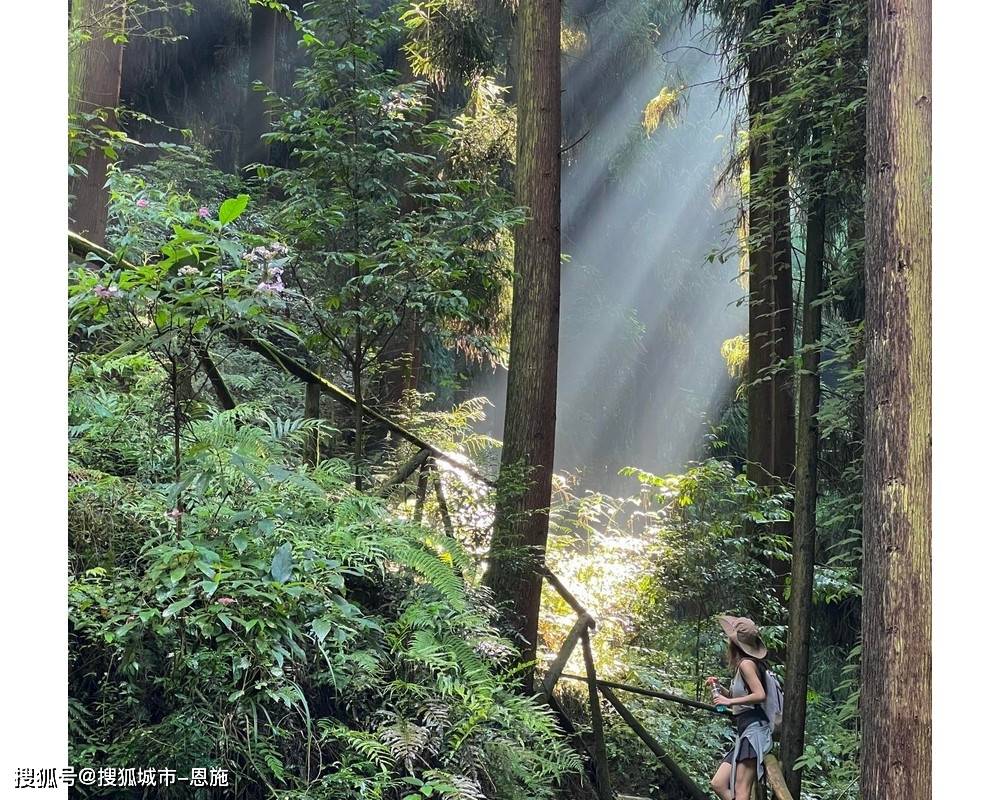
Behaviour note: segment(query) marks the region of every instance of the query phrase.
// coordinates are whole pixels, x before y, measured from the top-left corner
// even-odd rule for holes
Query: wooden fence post
[[[318,420],[320,416],[320,384],[313,382],[307,382],[305,389],[305,402],[304,419],[309,420]],[[318,465],[320,458],[320,433],[318,429],[307,431],[304,448],[304,460],[307,465],[312,466]]]
[[[764,765],[769,787],[776,800],[794,800],[785,782],[781,765],[773,753],[768,753],[764,759]]]
[[[433,484],[439,511],[446,534],[450,538],[454,538],[454,528],[448,508],[443,488],[443,483],[440,469],[432,457],[430,461],[433,468]]]
[[[615,800],[611,785],[604,735],[603,718],[592,651],[590,645],[589,627],[584,626],[581,633],[581,640],[588,681],[588,689],[592,728],[594,743],[594,760],[598,795],[603,800]]]
[[[428,466],[426,458],[421,464],[418,471],[417,492],[413,518],[414,524],[421,524],[423,516],[423,509],[426,497],[428,474]]]

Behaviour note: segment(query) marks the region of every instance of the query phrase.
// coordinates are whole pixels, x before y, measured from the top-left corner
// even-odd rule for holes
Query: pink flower
[[[179,508],[175,508],[170,511],[166,513],[166,516],[171,519],[175,520],[181,517],[183,513]]]
[[[236,599],[229,597],[221,597],[216,600],[216,602],[224,606],[228,606],[238,602]]]
[[[101,298],[107,299],[121,296],[121,291],[113,284],[106,286],[100,284],[95,286],[93,290],[95,295]]]
[[[263,293],[277,295],[281,294],[285,287],[279,279],[274,282],[263,282],[257,285],[257,291]]]
[[[210,216],[210,210],[206,207],[203,206],[198,209],[197,213],[198,217],[203,219]]]
[[[136,201],[136,206],[140,208],[146,208],[150,205],[150,201],[145,198],[141,198]]]

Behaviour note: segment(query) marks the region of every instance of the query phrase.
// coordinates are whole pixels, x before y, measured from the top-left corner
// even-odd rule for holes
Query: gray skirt
[[[741,761],[758,758],[758,754],[750,738],[743,735],[754,722],[767,723],[767,716],[757,707],[735,716],[737,739],[739,750],[735,758],[733,756],[735,745],[726,752],[722,759],[733,764]]]
[[[744,761],[759,758],[751,742],[748,738],[740,738],[740,749],[738,754],[736,755],[735,762]],[[722,761],[734,763],[733,753],[735,748],[730,748],[722,758]]]
[[[770,728],[765,718],[764,722],[756,718],[744,727],[738,723],[737,738],[733,748],[729,750],[724,760],[731,764],[732,768],[729,778],[729,788],[731,792],[735,792],[736,767],[739,762],[749,759],[756,759],[756,771],[758,781],[762,780],[764,775],[763,758],[772,749],[773,743]]]

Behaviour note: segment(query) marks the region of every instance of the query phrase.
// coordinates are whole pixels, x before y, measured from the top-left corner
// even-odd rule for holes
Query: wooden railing
[[[542,577],[578,616],[542,679],[540,696],[553,710],[560,724],[576,748],[586,758],[587,774],[599,800],[614,800],[604,734],[603,697],[625,723],[650,750],[692,800],[709,800],[708,796],[681,768],[619,698],[618,691],[669,701],[695,709],[716,713],[713,706],[675,694],[599,679],[596,674],[590,635],[596,630],[596,620],[550,569],[542,567]],[[390,477],[374,488],[376,494],[386,497],[416,474],[414,522],[422,522],[429,482],[433,486],[437,508],[447,535],[454,536],[454,530],[437,462],[443,462],[486,487],[495,488],[495,484],[470,465],[445,452],[363,403],[361,409],[364,417],[418,448],[417,452],[399,467]],[[319,398],[322,393],[353,410],[359,405],[354,397],[270,342],[242,330],[228,332],[233,343],[251,350],[304,383],[304,417],[319,417]],[[588,746],[556,696],[555,691],[559,680],[586,682],[591,725],[592,748]],[[222,407],[232,410],[237,404],[206,347],[196,354]],[[83,258],[95,253],[107,262],[130,266],[110,251],[69,231],[69,250]],[[777,800],[793,800],[784,780],[780,763],[772,753],[763,759],[768,783]],[[581,646],[586,675],[568,674],[564,670],[577,645]],[[311,439],[306,446],[306,460],[318,458],[319,439]]]
[[[610,783],[608,759],[604,739],[604,722],[601,696],[607,701],[623,721],[651,751],[692,800],[709,800],[708,796],[675,761],[628,709],[618,696],[615,689],[639,693],[714,711],[712,706],[675,695],[601,680],[596,675],[590,638],[591,632],[596,629],[595,619],[547,567],[543,569],[543,576],[577,614],[577,619],[547,670],[542,683],[542,696],[554,710],[569,735],[582,742],[573,725],[563,710],[555,694],[556,685],[561,678],[586,682],[593,744],[593,750],[584,748],[592,766],[589,771],[599,800],[612,800],[615,796]],[[581,646],[586,675],[582,676],[564,673],[564,669],[578,644]]]
[[[601,679],[595,673],[590,637],[596,626],[596,620],[547,567],[542,575],[576,613],[577,618],[543,677],[541,694],[554,710],[569,735],[575,738],[591,764],[588,771],[599,800],[612,800],[614,796],[609,779],[609,767],[604,737],[604,720],[600,697],[604,698],[622,720],[647,747],[689,797],[695,800],[709,800],[708,796],[670,756],[666,750],[632,713],[618,695],[618,691],[664,700],[702,711],[717,713],[715,706],[675,694]],[[554,693],[559,680],[586,682],[590,710],[593,748],[586,748]],[[772,752],[764,757],[764,766],[768,785],[777,800],[793,800],[784,779],[781,764]],[[565,667],[578,644],[582,649],[586,675],[578,675],[565,672]]]

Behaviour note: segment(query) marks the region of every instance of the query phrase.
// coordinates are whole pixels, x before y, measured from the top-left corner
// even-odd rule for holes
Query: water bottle
[[[713,681],[711,684],[711,691],[713,699],[719,698],[722,694],[717,681]],[[718,703],[715,707],[715,711],[719,713],[725,713],[726,709],[726,706]]]

